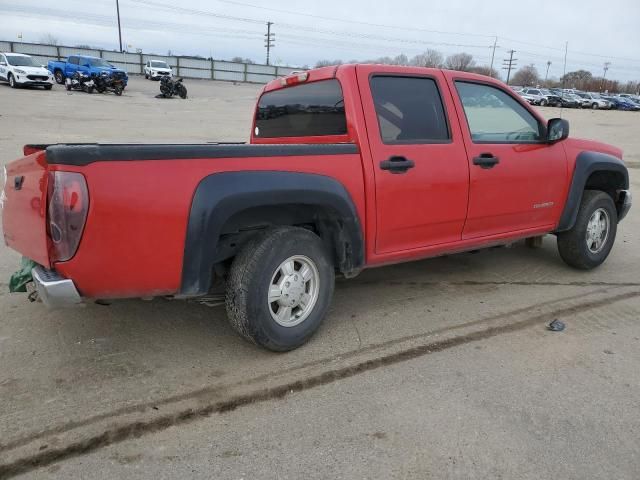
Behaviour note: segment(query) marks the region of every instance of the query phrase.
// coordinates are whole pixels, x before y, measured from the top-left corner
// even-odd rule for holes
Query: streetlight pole
[[[118,25],[119,41],[120,52],[123,52],[122,43],[121,24],[120,17],[119,4],[119,0],[116,0],[117,18]]]

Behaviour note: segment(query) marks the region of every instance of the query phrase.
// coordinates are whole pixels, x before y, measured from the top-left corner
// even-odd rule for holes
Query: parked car
[[[555,93],[554,93],[547,89],[540,89],[540,92],[546,97],[548,106],[552,106],[556,107],[562,105],[562,101],[561,96]]]
[[[554,233],[562,260],[572,267],[588,270],[603,264],[614,244],[617,226],[631,208],[628,173],[619,148],[599,142],[569,138],[569,123],[561,118],[546,120],[502,82],[481,75],[436,69],[375,65],[344,65],[317,69],[276,79],[264,86],[258,98],[249,144],[78,144],[26,145],[23,158],[7,164],[2,221],[5,243],[36,263],[32,271],[36,292],[47,305],[60,306],[90,299],[162,296],[193,299],[225,285],[227,317],[241,336],[263,347],[280,352],[302,346],[319,327],[331,303],[336,272],[350,279],[366,268],[509,243]],[[491,95],[496,102],[477,101]]]
[[[568,93],[569,96],[574,99],[579,103],[581,108],[590,108],[591,104],[590,99],[582,97],[582,96],[577,93]]]
[[[563,92],[558,96],[560,96],[561,106],[568,108],[582,108],[583,98]]]
[[[607,109],[612,106],[605,100],[601,98],[598,94],[585,92],[580,92],[576,94],[589,102],[582,106],[594,109]]]
[[[155,60],[148,60],[145,64],[144,70],[144,74],[146,79],[158,80],[164,77],[172,77],[173,73],[171,68],[165,61]]]
[[[540,89],[534,88],[524,88],[523,93],[530,97],[535,99],[534,102],[535,105],[545,106],[549,104],[548,98],[544,95]]]
[[[42,86],[47,90],[51,90],[53,83],[53,77],[45,67],[41,65],[30,56],[24,54],[4,52],[0,54],[0,81],[8,82],[13,89],[22,86]]]
[[[538,103],[538,98],[524,93],[524,90],[523,90],[515,92],[519,95],[519,96],[529,104],[532,105],[537,105]]]
[[[128,77],[125,71],[114,66],[108,62],[101,58],[89,56],[75,55],[67,57],[66,61],[48,61],[48,69],[54,76],[57,83],[64,84],[67,77],[71,77],[76,71],[95,77],[103,72],[107,72],[113,77],[121,80],[126,88]]]
[[[606,96],[602,98],[604,98],[611,103],[613,109],[622,110],[634,110],[634,105],[632,104],[626,99],[622,97],[610,96]]]

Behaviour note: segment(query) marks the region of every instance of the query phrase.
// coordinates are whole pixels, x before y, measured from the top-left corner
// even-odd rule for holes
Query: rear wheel
[[[597,103],[593,103],[591,106],[591,108],[595,110],[596,109],[598,109],[598,105]]]
[[[542,99],[540,102],[540,106],[546,106],[548,103],[549,102],[545,99]]]
[[[234,259],[227,283],[226,308],[231,325],[243,337],[256,344],[273,351],[289,351],[305,343],[319,327],[325,316],[332,297],[334,286],[334,269],[325,246],[319,237],[306,229],[294,227],[277,227],[252,239]]]
[[[575,224],[572,229],[558,234],[558,247],[561,258],[570,266],[585,270],[595,268],[604,262],[613,247],[617,230],[617,212],[613,201],[607,193],[594,190],[585,190]]]

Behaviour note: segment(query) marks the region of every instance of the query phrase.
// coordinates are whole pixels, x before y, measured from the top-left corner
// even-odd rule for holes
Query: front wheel
[[[118,86],[116,86],[115,88],[114,86],[114,91],[115,95],[120,96],[121,96],[123,92],[123,88]]]
[[[540,106],[546,106],[548,103],[549,102],[545,99],[542,99],[540,102]]]
[[[52,90],[52,85],[45,85],[44,88],[46,90]]]
[[[54,74],[54,77],[57,83],[59,84],[63,84],[65,81],[64,75],[63,74],[60,70],[56,70]]]
[[[583,196],[576,221],[572,229],[558,234],[558,247],[561,258],[569,265],[576,268],[586,270],[595,268],[604,262],[613,247],[617,231],[617,212],[612,198],[605,192],[594,190],[585,190]]]
[[[179,84],[177,88],[178,94],[181,97],[179,98],[186,99],[187,97],[187,90],[185,86],[181,84]]]
[[[11,88],[17,88],[17,84],[13,75],[14,74],[9,73],[8,78],[9,84]]]
[[[591,106],[591,108],[595,110],[596,109],[598,109],[598,105],[597,103],[593,103]]]
[[[226,305],[227,314],[233,328],[246,339],[258,345],[273,351],[289,351],[303,344],[317,331],[327,312],[334,291],[334,268],[325,245],[317,235],[306,229],[295,227],[277,227],[253,238],[234,259],[227,282]]]

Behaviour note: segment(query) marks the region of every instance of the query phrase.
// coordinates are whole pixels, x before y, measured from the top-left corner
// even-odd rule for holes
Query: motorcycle
[[[120,78],[116,78],[112,75],[107,72],[102,72],[99,74],[94,76],[93,80],[95,85],[95,89],[100,93],[104,93],[108,91],[112,91],[115,95],[119,96],[122,95],[124,88],[124,81]]]
[[[65,86],[67,91],[76,90],[83,91],[87,93],[92,93],[95,87],[93,79],[88,75],[78,71],[76,71],[71,77],[67,77],[65,81]]]
[[[185,99],[187,98],[187,91],[186,87],[182,84],[183,78],[178,78],[174,79],[167,76],[161,77],[160,86],[161,96],[165,98],[170,98],[174,95],[180,96],[180,98]]]

